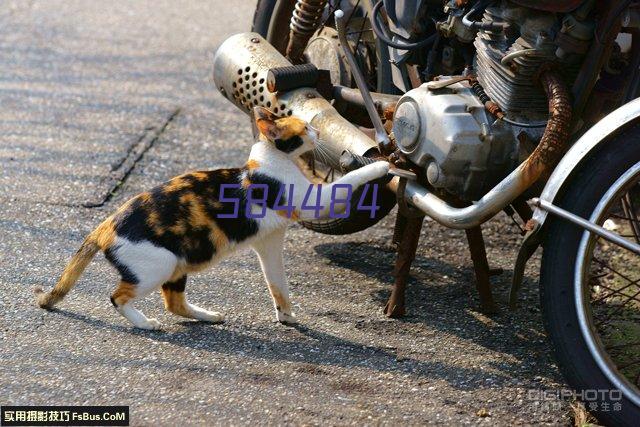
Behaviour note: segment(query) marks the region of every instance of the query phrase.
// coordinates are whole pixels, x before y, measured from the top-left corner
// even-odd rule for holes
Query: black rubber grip
[[[273,68],[268,71],[267,78],[267,89],[271,92],[287,91],[303,87],[316,87],[320,73],[318,69],[312,64],[302,64],[283,67]]]

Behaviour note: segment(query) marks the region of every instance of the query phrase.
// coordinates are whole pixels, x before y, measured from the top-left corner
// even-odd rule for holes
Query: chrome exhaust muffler
[[[302,88],[283,93],[270,93],[267,87],[267,76],[269,69],[293,65],[258,33],[241,33],[228,38],[218,49],[214,58],[214,81],[216,86],[223,95],[245,113],[250,114],[254,106],[266,107],[278,115],[294,115],[310,123],[314,128],[318,129],[324,154],[329,156],[326,160],[332,167],[340,169],[339,158],[345,149],[359,155],[363,155],[373,149],[377,149],[376,143],[338,113],[328,101],[313,88]]]

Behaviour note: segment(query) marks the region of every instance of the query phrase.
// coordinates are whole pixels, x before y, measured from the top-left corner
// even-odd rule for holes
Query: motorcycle
[[[322,139],[316,153],[300,166],[318,182],[329,181],[376,158],[391,161],[394,177],[378,194],[380,208],[373,215],[355,210],[348,217],[302,223],[305,227],[321,233],[348,234],[371,227],[398,205],[394,240],[398,245],[395,283],[384,313],[393,318],[404,315],[404,289],[424,217],[467,233],[483,310],[495,310],[489,282],[490,275],[480,226],[503,210],[522,226],[524,237],[514,268],[510,302],[515,306],[526,263],[538,247],[543,247],[540,277],[540,299],[546,327],[561,370],[577,395],[603,424],[631,425],[640,420],[640,272],[637,261],[640,254],[640,149],[634,144],[640,137],[640,101],[638,97],[640,54],[640,2],[625,0],[598,2],[594,0],[379,0],[258,0],[251,32],[232,36],[219,47],[214,60],[214,82],[222,94],[248,115],[256,105],[267,108],[277,115],[298,115],[318,130]]]

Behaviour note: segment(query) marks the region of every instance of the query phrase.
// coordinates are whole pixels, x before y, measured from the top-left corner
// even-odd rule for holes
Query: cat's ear
[[[278,117],[272,112],[268,109],[264,107],[260,106],[257,106],[253,108],[253,113],[256,120],[266,120],[275,121]]]
[[[253,112],[255,119],[256,125],[260,133],[264,135],[270,140],[274,140],[278,139],[280,135],[280,131],[277,126],[275,122],[277,116],[267,109],[263,107],[257,106],[259,107],[254,107]]]

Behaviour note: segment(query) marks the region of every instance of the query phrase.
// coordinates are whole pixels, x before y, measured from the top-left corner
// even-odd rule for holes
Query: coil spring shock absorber
[[[291,17],[290,26],[289,40],[286,52],[288,59],[295,64],[303,63],[303,53],[306,46],[313,33],[316,31],[320,22],[327,0],[297,0]]]

